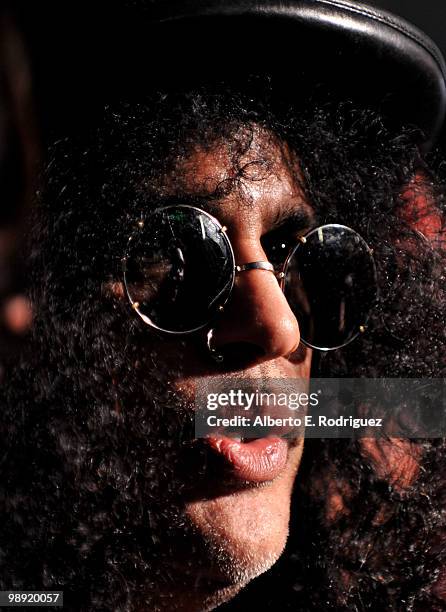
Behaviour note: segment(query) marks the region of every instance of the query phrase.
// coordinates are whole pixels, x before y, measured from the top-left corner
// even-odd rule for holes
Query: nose
[[[271,271],[259,269],[251,269],[237,273],[232,294],[223,314],[214,327],[213,340],[219,351],[237,356],[239,360],[247,360],[257,363],[288,356],[296,349],[300,341],[299,325],[280,287],[276,277]],[[253,239],[233,241],[233,245],[236,263],[239,265],[256,261],[266,261],[267,257],[261,246],[260,241]]]

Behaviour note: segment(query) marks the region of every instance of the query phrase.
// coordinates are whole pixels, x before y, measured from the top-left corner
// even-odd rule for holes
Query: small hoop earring
[[[221,353],[217,351],[217,349],[212,346],[213,337],[214,333],[214,329],[212,327],[207,333],[206,338],[207,348],[209,353],[214,361],[218,363],[222,363],[224,361],[224,357]]]

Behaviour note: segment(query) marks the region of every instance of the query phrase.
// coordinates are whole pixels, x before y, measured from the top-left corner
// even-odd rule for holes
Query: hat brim
[[[69,50],[69,37],[62,26],[55,43],[48,42],[44,70],[47,74],[59,64],[58,95],[85,106],[100,99],[159,86],[181,86],[223,78],[243,80],[250,73],[267,73],[284,104],[313,99],[320,91],[334,99],[351,100],[378,109],[393,124],[419,128],[421,144],[426,148],[431,147],[439,135],[446,113],[446,69],[441,53],[428,36],[399,17],[361,3],[344,0],[290,0],[283,2],[268,0],[197,0],[169,2],[159,0],[124,10],[120,2],[108,7],[105,20],[101,9],[76,25],[71,16],[70,29],[77,27],[77,40],[83,42]]]

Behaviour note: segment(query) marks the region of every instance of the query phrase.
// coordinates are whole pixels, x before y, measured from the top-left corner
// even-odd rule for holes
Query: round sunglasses
[[[371,250],[361,236],[352,229],[340,224],[329,224],[318,227],[297,238],[282,267],[278,271],[270,262],[252,262],[236,265],[233,249],[226,230],[212,215],[196,207],[187,205],[173,205],[157,209],[136,224],[136,228],[129,238],[127,249],[122,261],[125,290],[132,308],[146,324],[159,331],[169,334],[191,334],[208,326],[223,312],[232,292],[236,275],[252,269],[261,269],[273,272],[299,324],[302,342],[311,348],[326,351],[344,347],[365,330],[369,315],[377,298],[377,273]]]

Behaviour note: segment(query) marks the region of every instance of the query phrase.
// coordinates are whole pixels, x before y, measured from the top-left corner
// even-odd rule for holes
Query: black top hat
[[[126,97],[129,93],[159,86],[183,87],[193,83],[225,78],[244,80],[248,73],[268,73],[283,103],[315,97],[321,92],[334,99],[350,99],[377,108],[394,123],[416,126],[421,130],[422,145],[428,149],[437,138],[444,120],[446,105],[446,67],[440,51],[426,34],[404,20],[388,12],[354,0],[173,0],[111,0],[105,4],[99,2],[83,10],[79,2],[53,4],[50,21],[40,7],[28,20],[42,24],[39,36],[31,36],[41,88],[43,106],[45,92],[52,91],[45,101],[51,100],[58,109],[52,116],[61,116],[61,108],[72,114],[110,96]]]

